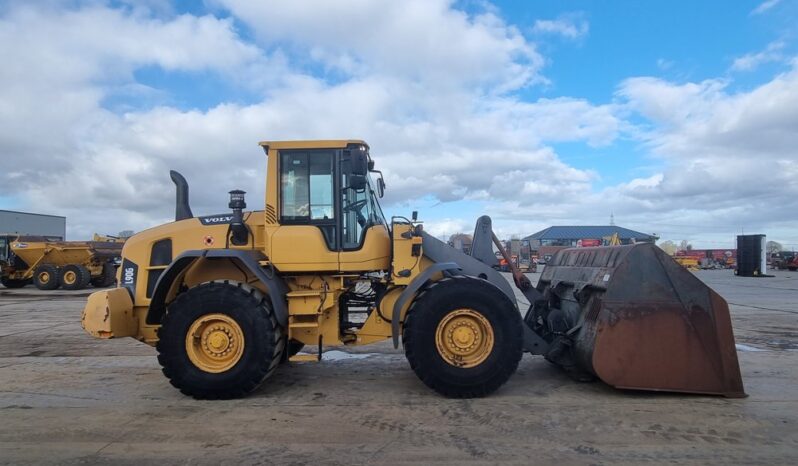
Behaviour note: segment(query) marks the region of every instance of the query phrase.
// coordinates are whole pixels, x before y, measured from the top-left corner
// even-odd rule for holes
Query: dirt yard
[[[715,397],[623,392],[598,383],[577,384],[541,358],[525,354],[517,373],[499,392],[485,399],[448,401],[418,382],[401,352],[388,343],[351,350],[329,349],[321,363],[286,364],[251,397],[233,401],[195,401],[173,389],[160,372],[154,349],[129,339],[102,341],[90,338],[80,328],[80,313],[87,293],[43,292],[30,289],[0,291],[0,463],[20,464],[112,462],[116,464],[316,464],[595,464],[687,463],[700,464],[798,464],[798,273],[778,272],[774,279],[737,278],[729,271],[705,271],[697,274],[730,302],[747,397],[733,400]]]

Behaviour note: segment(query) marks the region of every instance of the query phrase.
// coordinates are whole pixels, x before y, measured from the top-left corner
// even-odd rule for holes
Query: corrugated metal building
[[[534,249],[543,246],[565,246],[574,247],[586,240],[596,240],[600,241],[617,233],[622,244],[628,244],[634,242],[654,242],[659,238],[654,235],[643,233],[613,225],[605,226],[553,226],[540,231],[523,239],[530,241],[530,246]]]
[[[66,217],[13,211],[7,210],[0,210],[0,235],[5,234],[16,235],[31,235],[44,236],[65,239]]]

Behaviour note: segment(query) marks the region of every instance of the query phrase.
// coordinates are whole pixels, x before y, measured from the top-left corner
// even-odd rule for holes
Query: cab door
[[[366,182],[364,186],[356,188],[352,186],[352,168],[347,166],[347,155],[345,151],[341,164],[341,207],[340,211],[341,227],[341,249],[339,262],[341,272],[363,272],[383,270],[389,270],[391,259],[391,239],[389,230],[370,179],[366,176]]]
[[[272,232],[270,239],[271,247],[271,259],[277,269],[284,272],[338,271],[339,267],[339,240],[338,221],[336,214],[339,201],[336,195],[338,184],[335,174],[335,149],[328,150],[280,150],[278,162],[280,187],[278,197],[280,226]]]

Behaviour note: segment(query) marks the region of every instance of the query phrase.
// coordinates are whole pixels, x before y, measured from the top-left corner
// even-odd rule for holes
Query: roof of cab
[[[329,148],[345,148],[350,144],[362,144],[368,146],[366,142],[362,140],[352,139],[346,140],[304,140],[282,141],[263,141],[259,142],[259,145],[268,149],[306,149]]]

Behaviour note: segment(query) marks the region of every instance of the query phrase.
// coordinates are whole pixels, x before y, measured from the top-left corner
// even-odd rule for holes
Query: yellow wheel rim
[[[47,272],[40,272],[39,277],[39,282],[42,283],[48,283],[50,280],[50,274]]]
[[[446,362],[454,366],[462,368],[471,368],[477,366],[485,361],[492,351],[494,344],[494,333],[491,325],[483,315],[471,309],[457,309],[446,315],[438,325],[436,332],[436,346],[439,353]]]
[[[77,279],[77,274],[73,271],[70,270],[65,273],[64,272],[63,279],[64,283],[70,285],[75,283]]]
[[[226,371],[233,367],[241,358],[245,344],[242,330],[235,320],[224,314],[207,314],[194,321],[186,336],[186,350],[189,358],[196,367],[206,372],[213,373],[218,373]]]

